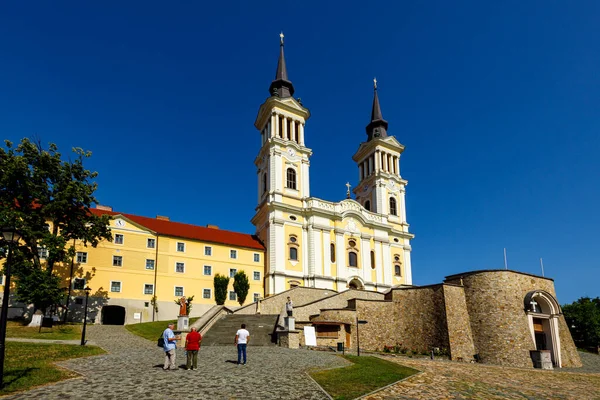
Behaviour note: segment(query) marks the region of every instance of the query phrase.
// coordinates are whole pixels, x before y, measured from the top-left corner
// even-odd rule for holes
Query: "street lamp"
[[[5,277],[4,284],[4,292],[0,316],[0,388],[4,387],[4,371],[5,349],[5,345],[7,321],[8,307],[10,292],[11,264],[12,246],[20,241],[21,235],[15,228],[1,228],[0,230],[4,239],[8,244],[8,250],[7,259],[4,265],[4,273]]]
[[[88,305],[89,293],[91,292],[91,288],[87,285],[85,289],[86,297],[85,304],[84,317],[84,321],[83,325],[81,342],[81,346],[84,346],[86,342],[85,338],[86,332],[87,319]]]
[[[360,356],[360,350],[359,333],[359,325],[368,323],[368,321],[364,320],[359,320],[357,315],[356,319],[357,335],[357,356]]]

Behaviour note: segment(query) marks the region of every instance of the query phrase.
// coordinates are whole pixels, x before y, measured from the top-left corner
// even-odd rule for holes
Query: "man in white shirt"
[[[236,332],[235,341],[235,345],[237,346],[238,354],[238,365],[246,365],[247,357],[247,345],[250,336],[249,331],[245,329],[247,325],[242,324],[240,329]],[[242,359],[243,355],[243,364],[241,363]]]

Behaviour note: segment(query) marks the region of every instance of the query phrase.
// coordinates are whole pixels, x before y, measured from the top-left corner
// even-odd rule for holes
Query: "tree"
[[[5,148],[0,147],[0,226],[15,227],[23,235],[20,243],[14,247],[12,264],[15,281],[17,299],[45,312],[47,307],[60,302],[65,293],[60,287],[61,280],[54,274],[56,265],[68,262],[75,256],[74,240],[78,240],[95,248],[102,239],[112,240],[109,224],[109,216],[96,216],[88,210],[97,201],[94,195],[97,185],[93,180],[98,174],[84,168],[83,161],[92,154],[80,148],[72,148],[75,160],[63,161],[56,145],[51,143],[48,150],[43,149],[39,142],[35,143],[25,138],[15,147],[10,141],[5,141]],[[0,248],[6,248],[7,244],[0,242]]]
[[[600,296],[593,299],[586,297],[582,297],[571,304],[563,305],[562,310],[572,336],[577,346],[582,348],[600,346]]]
[[[214,278],[214,284],[215,300],[217,305],[222,305],[225,303],[227,296],[227,290],[230,278],[226,276],[217,273]]]
[[[237,295],[237,299],[241,307],[245,301],[250,287],[248,278],[244,271],[240,270],[234,275],[234,279],[233,288]]]

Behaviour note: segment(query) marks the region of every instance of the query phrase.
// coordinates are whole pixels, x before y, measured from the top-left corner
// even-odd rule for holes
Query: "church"
[[[257,211],[252,221],[256,228],[256,234],[265,247],[265,297],[296,286],[341,290],[348,288],[372,290],[382,292],[401,284],[412,285],[410,240],[414,237],[409,231],[406,219],[405,194],[406,180],[400,175],[400,157],[405,147],[388,133],[388,122],[383,118],[375,81],[371,120],[366,127],[366,137],[353,156],[358,172],[358,185],[353,189],[356,200],[350,198],[349,183],[347,199],[339,202],[327,201],[311,196],[310,189],[310,135],[305,135],[305,127],[311,113],[294,96],[295,89],[287,73],[284,51],[284,39],[281,33],[280,51],[275,78],[269,86],[270,96],[260,107],[254,126],[260,131],[261,147],[255,160],[258,180],[258,200]]]

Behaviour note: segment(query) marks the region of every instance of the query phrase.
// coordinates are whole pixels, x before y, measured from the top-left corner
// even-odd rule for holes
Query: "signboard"
[[[139,312],[134,313],[134,317],[133,315],[134,320],[140,320],[141,318],[141,313]]]
[[[305,346],[315,346],[317,345],[316,340],[315,328],[311,326],[305,326],[304,329]]]

